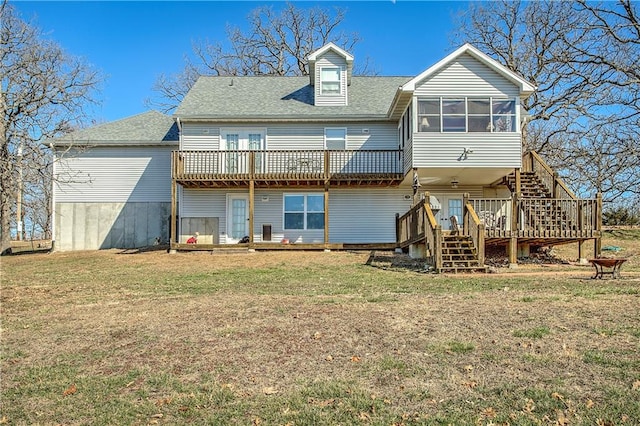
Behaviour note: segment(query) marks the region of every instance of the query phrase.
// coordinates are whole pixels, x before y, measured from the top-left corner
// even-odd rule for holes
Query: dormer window
[[[325,67],[321,69],[321,95],[330,95],[334,94],[338,95],[341,93],[340,82],[340,71],[341,71],[339,67]]]

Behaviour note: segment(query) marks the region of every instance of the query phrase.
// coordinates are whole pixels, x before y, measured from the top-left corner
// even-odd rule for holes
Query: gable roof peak
[[[427,78],[433,75],[461,56],[467,54],[485,65],[512,82],[518,87],[522,96],[528,96],[536,90],[536,86],[531,83],[515,72],[511,70],[477,48],[470,43],[466,43],[414,78],[399,88],[403,91],[413,91],[418,83]]]
[[[317,58],[326,52],[332,49],[336,53],[344,58],[348,62],[352,62],[355,58],[345,50],[339,47],[332,42],[329,42],[323,46],[313,52],[309,54],[307,58],[309,62],[313,62],[317,60]]]

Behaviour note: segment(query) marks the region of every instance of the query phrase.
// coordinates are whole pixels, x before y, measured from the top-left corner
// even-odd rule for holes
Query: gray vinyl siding
[[[222,245],[226,243],[226,229],[227,225],[226,200],[226,195],[229,191],[199,189],[189,189],[185,188],[182,192],[180,206],[180,217],[200,217],[205,218],[207,217],[218,218],[219,232],[219,241]],[[232,193],[242,193],[240,190]]]
[[[316,68],[314,90],[315,101],[314,102],[316,106],[340,106],[349,104],[348,103],[347,70],[346,62],[344,58],[332,51],[328,51],[319,58],[316,63]],[[325,67],[333,67],[340,67],[340,77],[341,95],[321,95],[321,69]]]
[[[492,96],[514,98],[519,97],[519,89],[515,84],[469,55],[464,54],[447,66],[417,86],[414,95],[419,97],[438,96]]]
[[[56,165],[56,182],[54,186],[54,195],[56,203],[82,202],[106,202],[110,203],[127,202],[171,202],[170,153],[175,146],[165,147],[145,146],[147,147],[93,147],[84,152],[57,153],[62,157]]]
[[[382,189],[336,189],[329,192],[330,243],[368,243],[395,242],[395,213],[404,214],[411,206],[411,197],[412,192],[410,188],[386,188]],[[291,243],[324,243],[324,230],[283,230],[284,215],[283,208],[284,194],[302,193],[307,194],[323,194],[322,190],[310,190],[259,190],[255,191],[254,210],[254,226],[253,233],[255,242],[262,242],[262,226],[266,224],[272,227],[272,242],[279,242],[286,237]],[[247,191],[207,190],[199,190],[185,189],[182,193],[180,217],[219,217],[219,240],[222,245],[226,243],[227,193],[247,194]]]
[[[483,186],[461,185],[457,188],[453,189],[448,185],[427,185],[421,187],[421,192],[428,191],[432,195],[437,197],[441,194],[444,194],[448,196],[453,196],[458,195],[461,199],[465,193],[468,193],[470,198],[483,198],[484,188]]]
[[[413,133],[413,167],[421,168],[456,167],[516,168],[521,166],[521,133]],[[464,148],[472,149],[473,153],[469,154],[465,160],[461,159]]]
[[[181,150],[218,150],[220,145],[220,127],[208,124],[194,123],[183,123],[182,127]]]
[[[352,123],[328,123],[300,124],[295,123],[279,124],[257,123],[245,126],[234,123],[225,123],[205,126],[188,123],[183,124],[182,150],[219,150],[220,129],[227,128],[240,129],[244,128],[253,129],[266,129],[266,150],[324,150],[324,128],[329,127],[347,127],[347,149],[383,150],[392,149],[398,149],[397,126],[394,122]],[[205,128],[209,133],[205,135],[201,133]]]
[[[383,189],[342,189],[330,190],[329,201],[329,238],[331,243],[380,243],[396,241],[396,227],[395,217],[396,213],[403,214],[411,207],[411,198],[412,192],[410,188],[388,188]],[[410,196],[406,200],[405,196]]]

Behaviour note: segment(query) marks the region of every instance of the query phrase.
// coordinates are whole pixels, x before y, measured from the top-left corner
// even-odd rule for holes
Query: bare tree
[[[30,197],[39,194],[45,197],[48,190],[52,153],[42,144],[43,140],[63,134],[74,124],[81,122],[85,115],[84,111],[88,102],[93,102],[93,93],[99,81],[99,75],[79,59],[67,55],[56,43],[45,39],[36,27],[20,19],[11,5],[5,1],[0,6],[0,114],[2,118],[0,122],[0,252],[4,253],[10,247],[11,229],[16,204],[17,192],[24,180],[25,200],[33,206],[33,201]],[[48,200],[42,201],[48,206]]]
[[[236,76],[259,75],[308,75],[307,55],[330,41],[349,51],[360,40],[357,34],[340,31],[338,27],[344,21],[346,10],[336,7],[331,10],[316,7],[302,10],[288,2],[279,13],[269,6],[258,7],[251,12],[248,18],[249,28],[245,32],[234,26],[227,26],[227,43],[205,41],[193,44],[194,61],[186,57],[183,72],[173,76],[160,75],[153,88],[159,96],[146,102],[167,112],[175,108],[200,75],[232,75]],[[361,74],[376,74],[367,58],[364,66],[355,71]]]
[[[467,13],[461,17],[459,41],[468,41],[491,55],[504,65],[536,84],[539,90],[523,104],[530,115],[530,121],[526,131],[525,147],[540,151],[579,194],[591,194],[595,191],[602,192],[606,202],[621,202],[637,194],[640,184],[637,142],[640,136],[640,72],[637,64],[640,53],[640,28],[638,24],[637,5],[628,0],[596,5],[585,1],[559,2],[548,0],[533,2],[514,2],[503,0],[489,3],[472,3]]]

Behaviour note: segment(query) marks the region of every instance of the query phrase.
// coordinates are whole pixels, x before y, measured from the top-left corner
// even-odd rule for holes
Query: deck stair
[[[477,250],[469,236],[459,235],[443,235],[442,246],[442,266],[438,272],[451,272],[455,273],[460,272],[486,272],[486,266],[479,264]]]
[[[521,172],[521,196],[524,198],[552,198],[552,194],[545,186],[541,180],[536,174],[535,172]],[[505,177],[504,182],[511,192],[515,192],[516,188],[515,179],[516,181],[515,174],[513,173]]]

